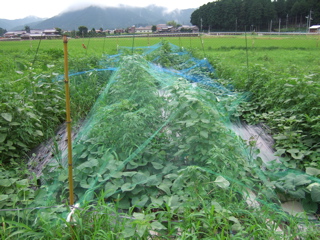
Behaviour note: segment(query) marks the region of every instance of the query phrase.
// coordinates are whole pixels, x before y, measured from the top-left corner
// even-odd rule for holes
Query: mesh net
[[[103,198],[105,202],[115,203],[121,209],[169,206],[172,209],[182,209],[187,206],[196,209],[214,205],[218,209],[226,198],[234,198],[234,204],[243,204],[249,207],[266,207],[274,213],[282,212],[280,205],[281,200],[272,183],[274,179],[282,181],[276,187],[284,192],[283,197],[289,192],[290,198],[303,199],[308,193],[294,187],[315,185],[313,194],[316,199],[319,188],[319,180],[308,175],[294,173],[283,167],[279,159],[264,164],[260,161],[254,141],[244,141],[235,130],[234,124],[238,121],[233,115],[238,105],[244,98],[243,94],[236,93],[219,84],[215,79],[215,71],[206,59],[199,60],[183,49],[163,41],[155,46],[135,48],[120,48],[117,55],[105,56],[101,63],[101,68],[92,71],[69,74],[72,82],[80,76],[83,81],[95,74],[99,74],[99,81],[105,85],[90,112],[77,129],[73,142],[73,168],[75,201],[81,205]],[[67,153],[64,151],[55,155],[44,169],[41,177],[42,187],[38,190],[37,197],[32,205],[45,205],[49,206],[63,204],[53,210],[66,215],[68,211],[66,204],[68,196],[68,174]],[[318,207],[316,203],[308,203],[313,209]]]
[[[100,64],[105,67],[100,71],[113,68],[114,72],[82,125],[77,132],[73,145],[75,193],[78,202],[91,201],[100,191],[104,191],[105,197],[109,201],[119,201],[120,208],[144,207],[150,204],[161,205],[169,196],[174,198],[181,204],[189,199],[180,193],[191,184],[184,175],[206,173],[206,179],[210,182],[214,176],[207,169],[213,169],[218,175],[228,169],[226,177],[241,178],[241,174],[235,165],[249,166],[251,161],[243,143],[230,128],[230,117],[241,98],[213,80],[214,70],[207,60],[196,60],[188,52],[168,43],[145,48],[135,48],[134,51],[141,54],[128,54],[128,48],[121,49],[122,54],[108,57]],[[59,191],[65,188],[67,176],[66,152],[61,156],[61,171],[51,169],[53,174],[51,186],[49,198],[62,196]]]

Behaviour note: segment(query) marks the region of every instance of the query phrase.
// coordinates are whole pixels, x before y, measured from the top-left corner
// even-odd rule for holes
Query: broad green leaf
[[[161,196],[157,197],[159,198],[151,197],[150,198],[152,203],[157,206],[161,206],[163,203],[163,197]]]
[[[10,196],[1,194],[0,197],[0,201],[2,201],[8,199],[8,197]]]
[[[11,186],[11,185],[17,181],[19,179],[13,178],[9,178],[11,179],[0,179],[0,186],[7,187]]]
[[[145,186],[143,185],[136,185],[135,188],[130,192],[134,195],[137,195],[138,194],[142,191],[145,190]]]
[[[17,140],[16,141],[15,143],[20,146],[26,148],[28,148],[26,147],[28,146],[23,143]]]
[[[291,156],[295,159],[302,160],[304,157],[304,153],[303,155],[300,151],[299,153],[295,154],[297,153],[291,153]]]
[[[122,172],[112,172],[111,174],[110,172],[110,177],[115,178],[122,178]]]
[[[58,181],[64,182],[67,178],[68,180],[68,173],[65,171],[63,171],[58,177]]]
[[[160,184],[162,180],[161,177],[157,177],[157,175],[153,175],[147,178],[147,180],[146,185],[149,186],[156,186]]]
[[[158,169],[163,169],[164,166],[161,164],[157,162],[151,162],[151,163],[155,169],[160,170]]]
[[[137,173],[136,171],[131,171],[133,172],[122,172],[122,176],[126,176],[131,177]]]
[[[192,120],[187,120],[189,121],[185,121],[186,125],[186,127],[190,127],[194,125],[196,122]]]
[[[34,113],[30,112],[25,113],[31,118],[36,119],[37,119],[37,117]]]
[[[108,182],[105,186],[104,190],[105,194],[105,196],[106,198],[112,196],[117,190],[119,188],[110,182]]]
[[[280,156],[286,152],[286,149],[279,149],[275,152],[275,156]]]
[[[151,223],[151,225],[152,229],[159,230],[163,230],[168,229],[166,227],[159,222],[157,221],[155,221]]]
[[[200,116],[194,111],[192,111],[190,115],[191,115],[191,118],[196,119]]]
[[[224,189],[228,188],[230,184],[230,182],[223,177],[222,176],[218,176],[214,182],[215,183],[220,187]]]
[[[42,131],[38,130],[35,131],[38,136],[43,136],[43,135]]]
[[[162,172],[163,174],[167,174],[171,172],[176,169],[177,169],[177,167],[171,163],[169,163],[163,168]]]
[[[145,233],[147,229],[147,225],[145,224],[138,224],[137,227],[136,231],[137,233],[140,237],[141,239]]]
[[[294,153],[298,153],[301,151],[298,149],[290,149],[286,151],[290,153],[290,154]]]
[[[121,188],[122,191],[124,192],[128,191],[132,191],[135,187],[137,185],[130,183],[125,183]]]
[[[146,215],[144,213],[134,212],[133,215],[134,218],[140,220],[144,220]]]
[[[235,231],[238,232],[242,230],[243,228],[240,223],[241,222],[236,222],[238,223],[233,224],[231,228],[233,230],[231,231]]]
[[[0,143],[4,142],[7,136],[7,134],[0,134]]]
[[[143,184],[147,182],[147,180],[148,176],[145,174],[141,172],[139,172],[133,176],[132,179],[132,183],[137,184]]]
[[[89,189],[90,188],[90,184],[87,183],[87,179],[82,179],[80,182],[80,186],[85,189]]]
[[[8,113],[1,113],[1,115],[6,121],[11,122],[12,120],[12,114]]]
[[[320,186],[320,184],[318,183],[313,183],[309,185],[306,187],[311,193],[312,188],[315,186]]]
[[[179,175],[174,173],[170,174],[168,174],[163,177],[166,178],[173,180],[177,179]]]
[[[43,198],[44,200],[47,193],[47,191],[45,189],[41,188],[37,190],[36,190],[35,194],[35,198],[34,201],[37,202],[41,201]]]
[[[311,197],[314,202],[320,202],[320,186],[318,185],[316,185],[312,187],[311,192]]]
[[[216,201],[212,201],[211,204],[213,207],[214,205],[214,211],[218,213],[222,212],[223,210],[222,206],[217,202]]]
[[[208,138],[208,132],[206,131],[200,131],[200,136],[205,137],[203,138]]]
[[[306,175],[298,175],[300,176],[296,176],[295,180],[294,178],[295,184],[294,182],[295,186],[300,186],[311,183],[311,180],[308,179]]]
[[[135,232],[135,228],[131,226],[126,226],[122,232],[124,238],[129,238],[133,236],[134,236]]]
[[[181,174],[180,177],[179,175],[173,183],[172,185],[172,189],[175,193],[176,192],[184,187],[184,178]]]
[[[235,223],[232,225],[232,230],[235,231],[239,231],[243,228],[242,227],[238,219],[232,216],[231,215],[228,219],[233,222]]]
[[[300,188],[301,189],[295,190],[297,191],[289,190],[288,192],[290,195],[298,199],[302,199],[305,198],[305,192],[304,190]]]
[[[318,203],[314,202],[312,202],[312,200],[308,198],[302,200],[302,204],[304,211],[306,211],[308,213],[315,213],[317,211],[318,207]]]
[[[274,136],[273,138],[277,140],[283,140],[289,138],[287,136],[283,135],[279,134],[281,135]]]
[[[201,119],[201,122],[206,123],[210,123],[210,120],[208,119]]]
[[[99,163],[97,159],[92,159],[90,160],[85,162],[81,164],[77,167],[76,168],[76,169],[81,171],[82,170],[85,168],[91,168],[97,166],[98,166]]]
[[[186,141],[187,143],[196,142],[200,139],[199,138],[198,136],[192,136],[186,139]]]
[[[171,196],[166,200],[168,205],[169,206],[173,209],[177,209],[180,205],[181,207],[181,203],[179,201],[179,196],[175,195],[173,196]]]
[[[132,205],[138,207],[144,207],[147,202],[148,202],[149,198],[147,195],[144,195],[140,196],[136,196],[132,198]]]
[[[173,155],[176,157],[177,156],[180,156],[184,154],[186,150],[185,149],[181,149]]]
[[[127,197],[122,198],[119,202],[118,207],[121,209],[129,209],[131,205],[130,203],[130,199]]]
[[[158,187],[160,189],[166,193],[167,195],[171,195],[170,188],[171,186],[171,182],[170,181],[168,182],[163,181]]]
[[[28,179],[22,179],[24,180],[20,180],[16,182],[16,186],[21,188],[26,187],[30,184],[29,183]]]
[[[316,176],[320,174],[320,170],[316,168],[308,167],[306,167],[306,173],[312,176]]]
[[[233,222],[236,223],[240,222],[239,221],[238,219],[232,216],[231,215],[228,219]]]
[[[86,151],[82,153],[80,157],[81,158],[86,158],[88,156],[89,152],[90,151]]]

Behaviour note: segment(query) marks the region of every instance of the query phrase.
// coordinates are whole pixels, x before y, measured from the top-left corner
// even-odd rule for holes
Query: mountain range
[[[79,26],[85,26],[89,29],[95,28],[98,29],[100,28],[107,29],[126,28],[134,25],[139,26],[154,25],[162,23],[166,23],[169,21],[174,21],[180,24],[190,24],[190,18],[192,13],[195,9],[190,9],[178,10],[178,9],[168,12],[166,8],[153,5],[144,8],[140,7],[128,7],[130,6],[112,7],[89,6],[83,9],[65,12],[51,18],[45,19],[40,19],[36,17],[30,17],[22,19],[12,20],[0,19],[0,27],[9,30],[23,30],[25,25],[29,25],[31,29],[37,29],[60,28],[64,30],[77,30]]]
[[[23,30],[25,25],[30,25],[34,23],[38,23],[46,19],[33,16],[29,16],[21,19],[10,20],[6,19],[0,19],[0,27],[7,30]],[[22,28],[19,28],[20,27]]]

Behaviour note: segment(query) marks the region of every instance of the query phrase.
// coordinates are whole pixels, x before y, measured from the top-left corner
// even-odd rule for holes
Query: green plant
[[[13,214],[10,222],[7,217],[2,218],[2,238],[52,239],[65,237],[78,239],[95,238],[117,239],[122,238],[206,239],[289,238],[303,237],[316,240],[319,235],[310,221],[289,216],[278,208],[279,198],[284,190],[286,199],[305,197],[303,201],[313,207],[318,201],[318,185],[303,175],[295,178],[289,174],[285,176],[267,175],[274,180],[268,186],[257,162],[247,157],[249,151],[228,127],[230,116],[239,102],[238,95],[232,94],[224,88],[217,90],[197,84],[190,84],[179,75],[169,75],[167,70],[162,72],[155,71],[156,67],[135,55],[124,57],[119,63],[111,58],[100,62],[96,54],[86,58],[76,47],[79,41],[71,41],[71,67],[76,70],[87,70],[98,65],[120,67],[111,78],[85,122],[83,131],[78,133],[73,150],[74,156],[74,183],[76,201],[82,204],[74,215],[75,223],[66,223],[65,218],[66,206],[62,205],[46,210],[41,209],[25,210]],[[243,41],[241,37],[214,39],[204,39],[205,44],[212,43],[210,52],[216,55],[208,57],[217,67],[216,73],[211,73],[209,68],[203,65],[190,71],[192,76],[223,77],[220,81],[231,89],[230,83],[240,90],[251,90],[253,94],[246,94],[253,101],[242,104],[237,113],[252,122],[262,121],[270,124],[272,133],[277,135],[278,154],[284,156],[286,166],[303,166],[310,175],[318,176],[318,117],[317,96],[313,94],[317,89],[317,75],[299,74],[298,65],[308,69],[306,65],[300,64],[290,68],[277,62],[278,55],[285,56],[287,51],[300,53],[296,57],[309,55],[315,58],[314,53],[306,48],[297,47],[288,40],[288,48],[273,46],[274,42],[255,36],[255,50],[249,52],[252,56],[252,61],[264,63],[246,68]],[[38,119],[27,119],[26,124],[30,132],[37,130],[39,120],[44,139],[54,131],[44,127],[57,125],[57,116],[64,114],[52,106],[59,102],[51,103],[46,101],[45,95],[60,96],[63,86],[61,81],[52,81],[60,68],[48,60],[55,59],[61,62],[61,51],[48,50],[49,58],[39,52],[38,58],[44,62],[32,65],[34,73],[25,72],[30,66],[27,59],[20,59],[19,53],[14,54],[18,63],[0,60],[0,66],[7,68],[11,75],[7,78],[19,81],[7,83],[1,82],[1,96],[12,110],[22,102],[26,113],[38,114]],[[17,207],[46,205],[50,203],[66,203],[68,195],[65,153],[58,153],[61,157],[60,161],[50,163],[42,179],[43,186],[35,192],[29,191],[35,183],[14,189],[27,201],[16,202]],[[80,76],[71,76],[73,102],[77,120],[85,115],[101,89],[108,80],[110,74],[92,71]],[[175,57],[176,49],[168,45],[162,49],[163,65],[169,68],[182,69],[190,68],[194,63],[186,53]],[[245,200],[247,187],[255,193],[259,208],[253,209]],[[0,117],[2,122],[8,125],[15,120],[15,111],[5,110]],[[16,183],[25,179],[19,172],[7,172],[3,175],[8,179],[17,178]],[[267,168],[273,172],[282,171],[286,167],[277,165],[274,169]],[[7,132],[1,130],[0,140],[7,141]],[[9,196],[13,185],[1,189]],[[11,198],[4,196],[3,205],[10,204]],[[299,231],[301,222],[307,227],[308,231]],[[36,75],[41,71],[48,71],[48,76]],[[273,194],[272,187],[276,187],[280,195]],[[44,116],[50,116],[47,123],[43,123]],[[91,84],[94,90],[86,95]],[[48,105],[49,109],[43,114],[43,108]],[[93,47],[102,43],[97,39]],[[277,70],[284,74],[277,78]],[[270,69],[269,62],[277,67]],[[297,39],[297,43],[302,44],[303,39]],[[159,52],[154,52],[153,61]],[[43,139],[39,137],[33,144]],[[197,54],[196,44],[193,52]],[[53,92],[45,90],[52,87]],[[297,89],[301,88],[301,97]]]

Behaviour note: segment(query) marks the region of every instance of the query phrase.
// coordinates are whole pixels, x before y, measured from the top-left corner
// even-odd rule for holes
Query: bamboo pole
[[[65,81],[64,79],[65,85],[66,106],[66,120],[67,130],[68,150],[68,170],[69,190],[69,196],[70,206],[74,205],[73,180],[73,176],[72,169],[73,171],[72,164],[72,143],[71,128],[71,124],[70,103],[69,83],[68,72],[68,51],[67,42],[68,44],[67,36],[63,36],[64,50],[64,73]]]

